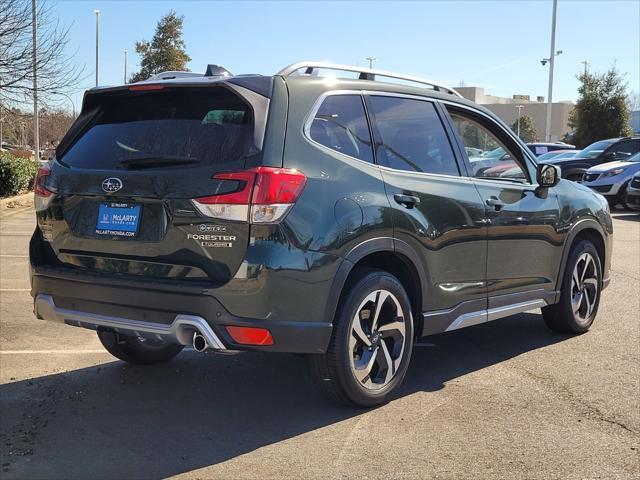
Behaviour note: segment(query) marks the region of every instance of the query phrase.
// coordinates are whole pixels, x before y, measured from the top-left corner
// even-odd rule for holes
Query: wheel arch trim
[[[558,301],[562,284],[562,280],[565,272],[571,249],[577,236],[582,232],[586,230],[595,230],[601,238],[605,248],[604,254],[605,258],[601,260],[603,271],[606,260],[606,248],[607,244],[605,231],[601,224],[594,218],[584,218],[577,221],[570,230],[567,235],[563,249],[562,257],[559,268],[558,274],[556,280],[556,290],[558,294],[556,301]]]
[[[426,283],[428,277],[417,254],[409,245],[402,241],[391,237],[376,237],[364,241],[354,247],[343,257],[343,261],[337,271],[330,289],[324,314],[324,321],[332,324],[342,291],[346,283],[348,276],[359,261],[372,254],[379,253],[388,253],[402,255],[415,267],[418,275],[420,284],[417,292],[419,296],[420,306],[422,303],[423,289]]]

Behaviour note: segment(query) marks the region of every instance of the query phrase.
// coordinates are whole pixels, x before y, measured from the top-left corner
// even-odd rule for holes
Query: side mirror
[[[561,170],[559,166],[551,164],[537,164],[536,177],[538,183],[540,187],[547,188],[552,187],[558,184],[560,180],[561,176]]]
[[[607,152],[609,153],[605,153],[602,158],[606,161],[611,161],[615,159],[616,158],[616,154],[613,152]]]

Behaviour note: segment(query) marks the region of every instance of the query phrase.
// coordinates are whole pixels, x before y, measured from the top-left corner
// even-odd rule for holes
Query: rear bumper
[[[98,275],[65,272],[55,268],[32,266],[31,282],[35,313],[39,318],[92,329],[105,328],[164,339],[174,343],[191,344],[191,338],[196,330],[203,334],[212,348],[236,350],[254,350],[295,353],[325,353],[330,338],[332,327],[330,323],[303,321],[285,321],[239,317],[230,314],[206,288],[195,286],[177,288],[175,284],[106,279]],[[236,344],[226,330],[225,326],[240,326],[265,328],[269,330],[275,343],[269,346],[252,346]]]

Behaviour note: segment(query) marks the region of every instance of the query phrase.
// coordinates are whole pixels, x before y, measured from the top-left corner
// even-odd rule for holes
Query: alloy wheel
[[[351,370],[357,381],[364,387],[371,390],[378,390],[386,386],[394,377],[400,366],[406,343],[406,324],[407,318],[396,296],[387,290],[376,290],[368,295],[360,304],[352,321],[351,335],[349,341],[349,351]]]
[[[595,260],[590,253],[583,253],[578,259],[574,267],[571,284],[571,301],[573,313],[576,320],[581,324],[587,323],[596,306],[599,286],[598,276],[598,272]]]

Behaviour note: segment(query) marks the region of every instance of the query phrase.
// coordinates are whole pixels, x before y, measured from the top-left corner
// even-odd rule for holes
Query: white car
[[[626,159],[602,164],[591,167],[583,174],[582,183],[603,195],[608,201],[611,207],[624,202],[627,187],[631,179],[636,173],[640,172],[640,151]]]

